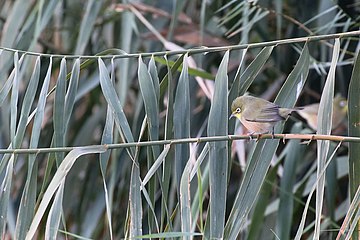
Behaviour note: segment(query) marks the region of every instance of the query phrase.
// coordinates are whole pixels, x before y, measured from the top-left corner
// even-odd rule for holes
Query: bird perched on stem
[[[287,118],[292,112],[300,110],[300,108],[282,108],[275,104],[264,99],[251,96],[240,96],[235,99],[232,103],[231,108],[232,113],[229,118],[236,117],[248,130],[250,135],[257,134],[269,133],[274,134],[274,126],[279,122],[287,119]]]
[[[348,109],[347,102],[345,98],[340,95],[336,95],[334,98],[333,103],[332,125],[332,130],[336,129],[343,122],[346,117]],[[317,123],[319,107],[319,103],[314,103],[309,105],[303,106],[301,110],[297,111],[298,114],[307,121],[308,125],[314,130],[316,131],[317,129]]]

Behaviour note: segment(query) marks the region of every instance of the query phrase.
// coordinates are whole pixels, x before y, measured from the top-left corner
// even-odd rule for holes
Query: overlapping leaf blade
[[[75,162],[80,156],[88,154],[101,153],[105,152],[106,148],[102,146],[90,146],[86,147],[79,147],[75,149],[68,153],[59,166],[56,172],[52,178],[45,192],[37,210],[31,224],[26,236],[25,240],[31,240],[33,237],[44,214],[54,194],[59,188],[59,187],[63,182]]]
[[[173,124],[174,128],[174,139],[189,138],[190,136],[190,99],[189,82],[187,58],[187,53],[183,59],[183,69],[180,76],[176,91],[174,103],[174,120]],[[186,164],[190,156],[190,151],[189,144],[179,144],[175,146],[175,169],[176,181],[179,188],[182,174]]]
[[[209,144],[210,178],[209,176],[210,186],[210,238],[223,238],[225,218],[227,185],[228,163],[228,146],[227,142],[212,142]],[[224,135],[228,134],[228,79],[227,72],[229,57],[229,51],[227,51],[224,56],[215,79],[215,90],[209,115],[208,127],[207,131],[209,136]]]
[[[339,54],[340,48],[340,40],[336,38],[333,52],[331,64],[330,68],[323,91],[319,106],[318,121],[317,123],[318,129],[317,133],[320,134],[329,135],[331,132],[332,120],[333,106],[333,102],[335,82],[335,72]],[[314,239],[320,239],[320,229],[322,214],[323,200],[325,184],[325,175],[319,179],[317,187],[316,196],[316,213],[315,226]],[[326,163],[328,153],[330,144],[330,141],[322,140],[317,141],[317,175],[319,178],[319,175]]]
[[[348,122],[349,130],[348,131],[349,136],[353,136],[360,137],[360,125],[358,124],[360,121],[360,100],[359,96],[360,88],[360,52],[358,52],[352,74],[349,87],[348,100],[349,117]],[[353,200],[360,184],[360,163],[359,159],[360,153],[360,143],[353,142],[349,144],[349,175],[350,195],[352,200]],[[358,229],[354,231],[353,238],[356,239],[359,237],[359,222],[358,225]]]

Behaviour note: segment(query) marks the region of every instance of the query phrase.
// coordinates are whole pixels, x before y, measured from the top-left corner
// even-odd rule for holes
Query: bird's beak
[[[229,120],[234,117],[236,116],[233,114],[232,113],[229,117]]]

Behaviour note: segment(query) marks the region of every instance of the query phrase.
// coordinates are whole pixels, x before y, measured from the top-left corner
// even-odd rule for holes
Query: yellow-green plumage
[[[297,109],[282,108],[275,104],[266,100],[259,98],[251,96],[240,96],[234,100],[231,106],[231,111],[232,113],[230,117],[234,117],[238,118],[243,125],[249,130],[250,134],[260,134],[269,132],[273,133],[273,129],[277,122],[284,120],[294,111],[299,110]]]

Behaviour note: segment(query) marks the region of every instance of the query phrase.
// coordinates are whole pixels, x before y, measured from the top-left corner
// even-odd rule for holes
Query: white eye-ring
[[[235,112],[238,113],[242,112],[241,111],[241,108],[236,108]]]

